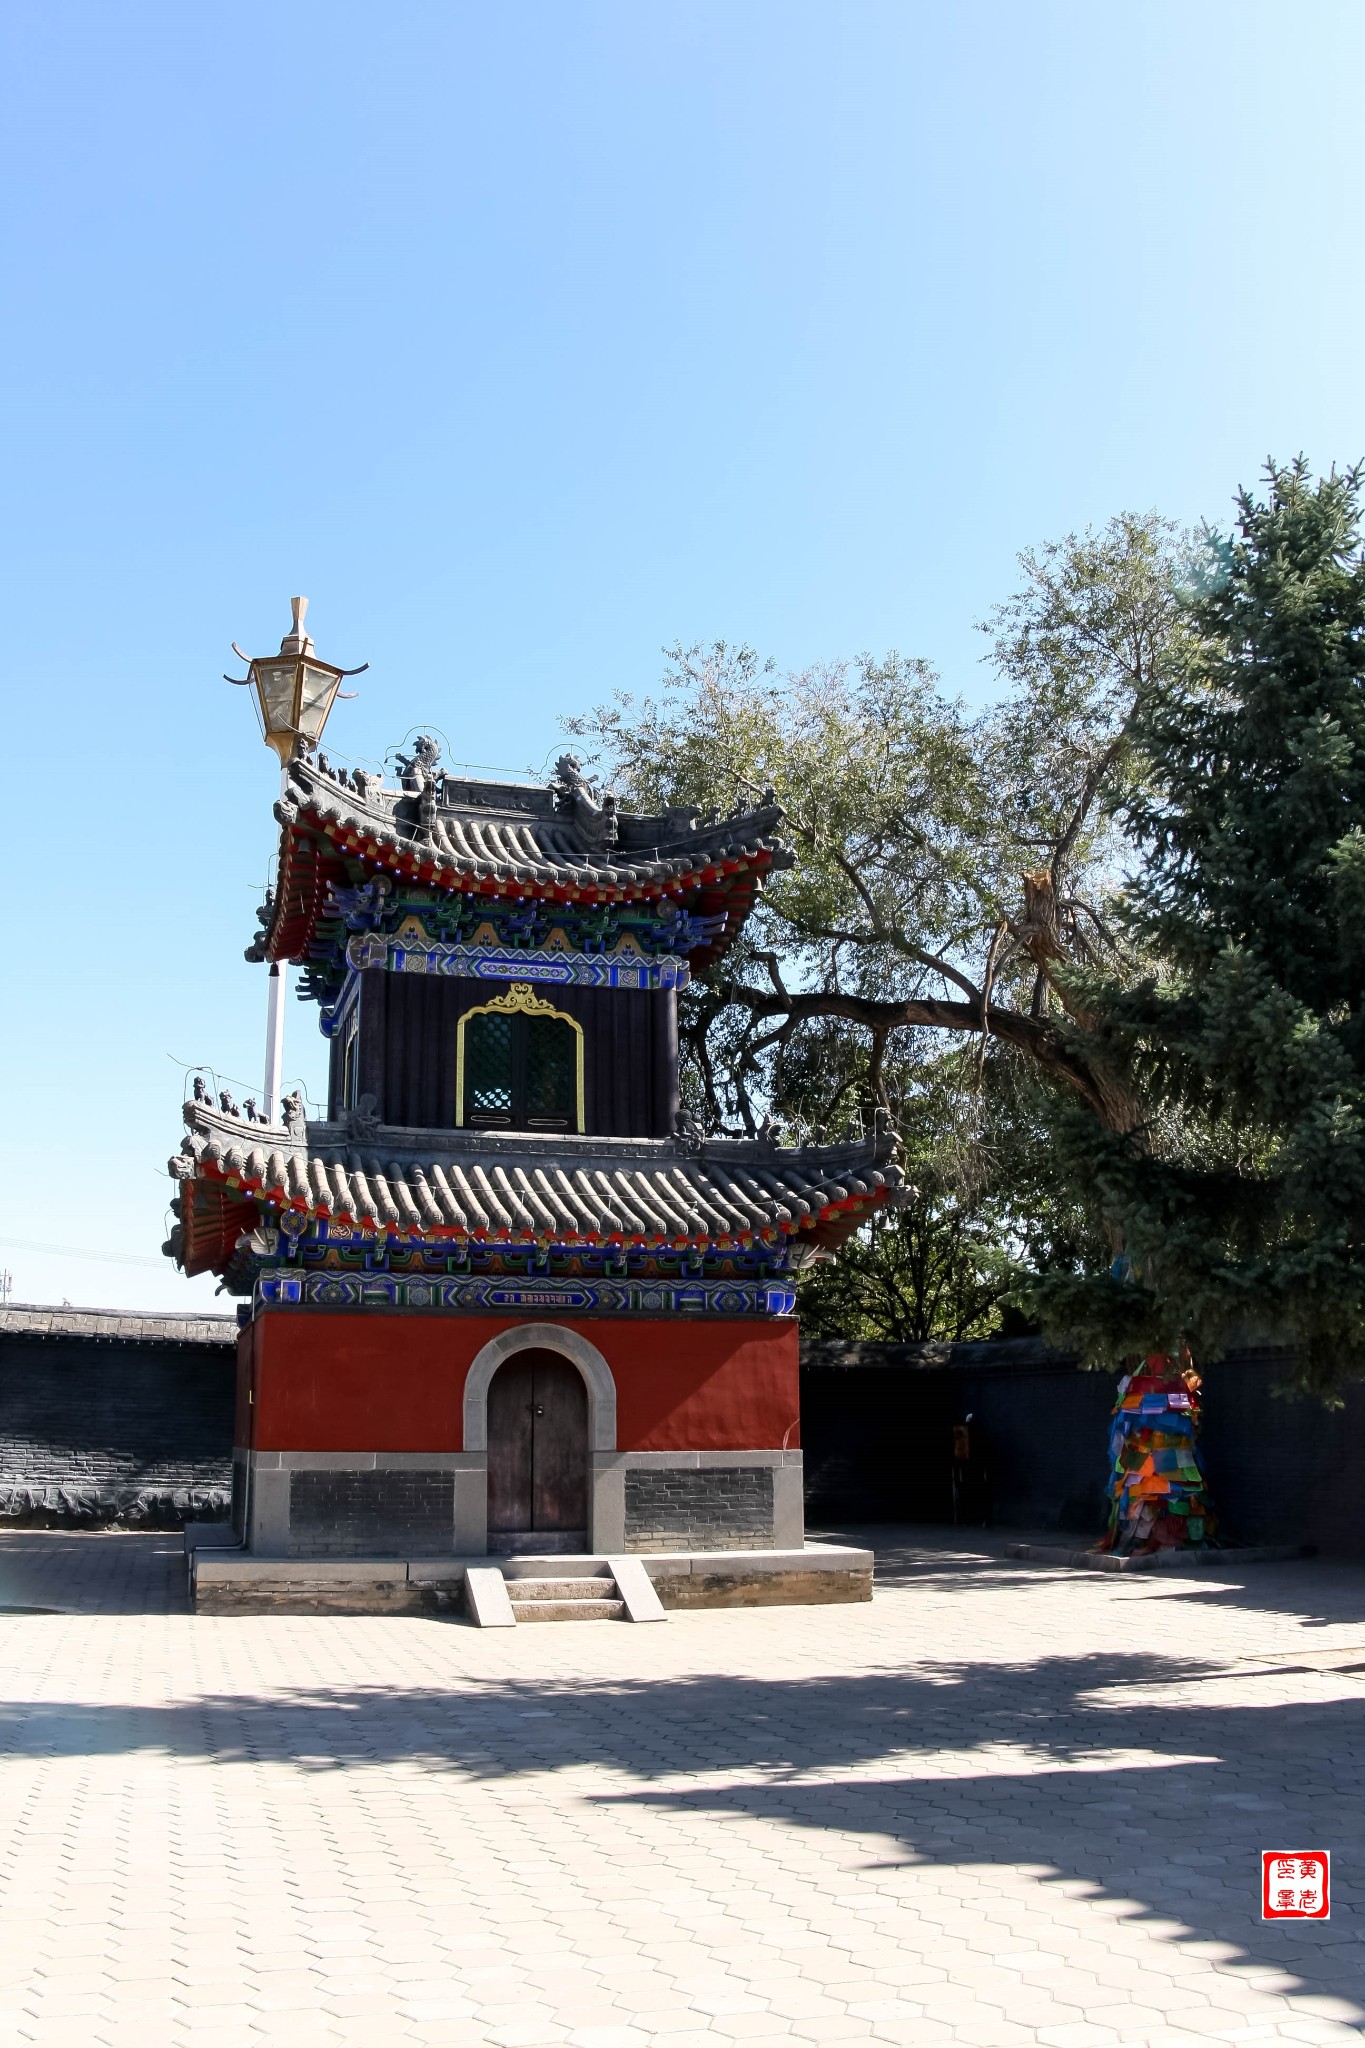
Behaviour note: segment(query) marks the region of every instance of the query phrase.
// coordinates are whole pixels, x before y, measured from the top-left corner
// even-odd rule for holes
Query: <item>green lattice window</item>
[[[528,1016],[515,1020],[524,1026],[525,1111],[529,1125],[544,1124],[572,1128],[576,1120],[576,1035],[572,1026],[558,1019]]]
[[[465,1121],[511,1123],[513,1119],[512,1032],[514,1018],[486,1013],[471,1017],[466,1025],[465,1046]]]
[[[576,1130],[580,1124],[578,1034],[573,1024],[561,1018],[480,1011],[462,1020],[463,1063],[462,1120],[466,1125],[499,1125],[511,1128]]]

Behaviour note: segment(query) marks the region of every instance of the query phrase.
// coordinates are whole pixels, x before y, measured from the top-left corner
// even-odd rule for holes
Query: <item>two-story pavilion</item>
[[[187,1103],[170,1252],[189,1275],[211,1270],[243,1297],[234,1516],[249,1553],[294,1558],[789,1550],[803,1543],[795,1287],[802,1267],[904,1191],[890,1136],[804,1148],[703,1136],[679,1107],[677,999],[693,971],[732,943],[768,874],[791,863],[776,804],[708,821],[689,808],[632,816],[594,793],[568,756],[548,789],[444,774],[434,742],[420,739],[394,785],[306,754],[287,765],[280,802],[278,879],[248,958],[297,964],[331,1050],[326,1118],[287,1097],[280,1123],[249,1122],[203,1099]]]

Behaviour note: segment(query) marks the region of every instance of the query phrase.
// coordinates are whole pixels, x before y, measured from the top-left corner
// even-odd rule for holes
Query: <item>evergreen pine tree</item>
[[[1264,499],[1242,494],[1233,536],[1210,539],[1205,570],[1185,607],[1189,634],[1178,662],[1143,693],[1133,728],[1147,771],[1126,815],[1142,856],[1125,904],[1129,933],[1162,968],[1133,985],[1092,977],[1083,986],[1086,1039],[1141,1107],[1131,1129],[1105,1129],[1081,1106],[1060,1105],[1058,1135],[1069,1163],[1110,1232],[1116,1258],[1108,1276],[1056,1276],[1032,1291],[1049,1327],[1079,1336],[1094,1363],[1150,1352],[1176,1357],[1187,1342],[1201,1363],[1239,1332],[1281,1336],[1295,1346],[1297,1381],[1327,1395],[1365,1362],[1365,556],[1361,548],[1362,470],[1313,479],[1303,461],[1269,468]]]

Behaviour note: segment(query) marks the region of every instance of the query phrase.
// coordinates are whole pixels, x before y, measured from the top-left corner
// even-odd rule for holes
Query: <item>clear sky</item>
[[[185,1282],[159,1254],[185,1063],[205,1061],[249,1092],[261,1072],[265,973],[242,962],[274,843],[275,773],[241,694],[220,682],[232,638],[254,653],[275,647],[299,590],[324,657],[373,667],[328,730],[333,755],[365,760],[429,722],[465,761],[537,771],[556,748],[558,715],[654,680],[672,639],[745,638],[787,666],[890,646],[934,660],[953,691],[989,689],[972,621],[1010,588],[1018,549],[1129,507],[1218,520],[1269,452],[1343,463],[1365,455],[1361,130],[1365,13],[1358,0],[1144,0],[1139,4],[877,0],[475,0],[204,5],[8,0],[0,18],[4,663],[6,917],[0,1254],[19,1300],[209,1307],[212,1282]],[[316,1090],[323,1069],[313,1009],[291,1004],[286,1066]]]

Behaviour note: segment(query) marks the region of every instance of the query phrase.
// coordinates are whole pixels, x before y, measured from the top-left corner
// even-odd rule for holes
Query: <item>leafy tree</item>
[[[884,1328],[966,1332],[995,1311],[999,1245],[1031,1274],[1019,1297],[1101,1362],[1144,1349],[1215,1351],[1239,1325],[1280,1330],[1298,1345],[1302,1382],[1326,1392],[1359,1360],[1365,1308],[1365,695],[1365,567],[1359,470],[1313,481],[1304,462],[1269,469],[1265,499],[1242,494],[1232,536],[1204,535],[1197,555],[1166,521],[1129,516],[1022,557],[1023,587],[985,622],[1005,700],[977,719],[943,696],[926,665],[892,654],[781,677],[745,648],[675,649],[660,697],[601,708],[573,728],[594,743],[628,801],[696,803],[776,791],[802,858],[768,890],[740,948],[688,996],[684,1022],[693,1102],[711,1127],[752,1130],[764,1109],[802,1124],[893,1108],[925,1191],[922,1214],[867,1238],[807,1293],[818,1312]]]
[[[1127,1128],[1140,1112],[1108,1064],[1090,1062],[1083,1037],[1068,1029],[1068,966],[1113,956],[1104,906],[1121,848],[1109,811],[1133,780],[1133,705],[1180,633],[1175,596],[1185,542],[1166,521],[1130,516],[1023,556],[1024,586],[985,622],[1005,700],[975,719],[942,693],[928,665],[893,653],[782,676],[745,647],[673,648],[661,695],[639,702],[626,697],[573,723],[626,802],[642,808],[752,800],[771,787],[785,808],[801,857],[794,871],[773,879],[738,949],[682,1002],[688,1105],[709,1128],[752,1131],[766,1111],[802,1131],[855,1122],[879,1104],[894,1114],[921,1197],[912,1212],[868,1230],[803,1288],[805,1326],[899,1337],[984,1334],[997,1326],[1014,1272],[1104,1256],[1104,1237],[1057,1178],[1036,1075],[1051,1074],[1105,1121]]]
[[[888,1060],[885,1079],[917,1199],[905,1209],[876,1218],[834,1256],[817,1265],[802,1282],[801,1315],[806,1334],[914,1342],[996,1336],[1021,1321],[1013,1305],[1020,1272],[1078,1271],[1104,1254],[1104,1241],[1056,1171],[1046,1119],[1047,1091],[1017,1054],[993,1052],[978,1076],[974,1055],[930,1048],[919,1058]]]
[[[1177,655],[1142,690],[1128,731],[1142,775],[1123,796],[1124,819],[1140,857],[1120,910],[1125,937],[1164,966],[1133,981],[1074,965],[1065,972],[1070,1013],[1084,1016],[1088,1052],[1142,1108],[1128,1125],[1061,1113],[1055,1125],[1064,1168],[1107,1223],[1124,1254],[1108,1277],[1052,1274],[1031,1293],[1052,1324],[1081,1332],[1096,1359],[1185,1342],[1205,1357],[1241,1326],[1281,1332],[1295,1342],[1301,1383],[1327,1393],[1360,1362],[1365,1331],[1365,557],[1359,468],[1314,481],[1303,459],[1268,471],[1266,496],[1240,495],[1235,533],[1210,540]]]
[[[784,1073],[803,1034],[834,1022],[861,1027],[867,1058],[851,1087],[846,1068],[831,1074],[831,1099],[864,1109],[885,1101],[887,1045],[903,1031],[947,1032],[978,1047],[1011,1047],[1074,1093],[1107,1124],[1126,1129],[1140,1110],[1108,1061],[1091,1062],[1084,1032],[1065,1028],[1081,999],[1064,969],[1096,965],[1113,952],[1102,900],[1113,881],[1118,847],[1109,808],[1134,775],[1133,719],[1136,700],[1169,661],[1180,632],[1177,592],[1185,543],[1168,521],[1131,515],[1022,557],[1025,585],[986,624],[1008,693],[1000,706],[975,719],[942,693],[928,665],[893,653],[781,676],[746,647],[673,648],[661,695],[638,702],[625,696],[569,726],[592,747],[625,802],[644,807],[752,799],[771,788],[785,809],[801,859],[767,888],[742,943],[684,1005],[683,1036],[699,1104],[712,1127],[753,1130],[764,1109],[783,1106]]]

